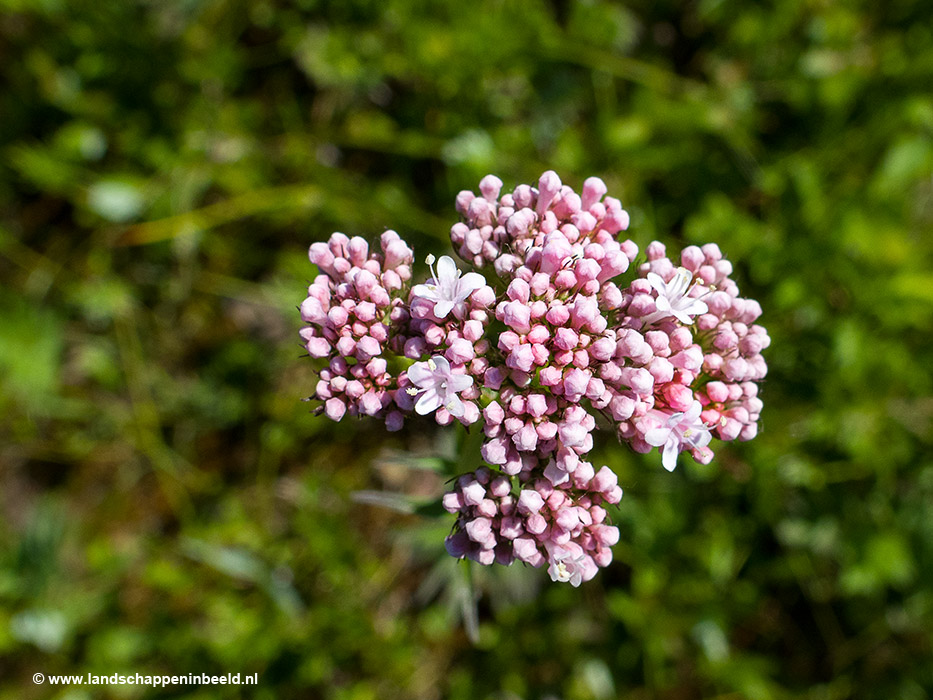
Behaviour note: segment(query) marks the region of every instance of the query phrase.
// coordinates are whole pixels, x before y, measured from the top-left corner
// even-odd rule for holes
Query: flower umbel
[[[757,390],[768,369],[761,352],[771,343],[765,328],[756,322],[763,311],[757,301],[740,296],[731,265],[715,243],[688,247],[669,257],[662,241],[652,241],[631,277],[622,278],[640,256],[637,244],[619,237],[630,217],[599,178],[587,178],[579,195],[550,170],[537,183],[503,191],[501,179],[489,174],[480,182],[478,195],[466,189],[457,195],[456,206],[461,218],[449,231],[455,251],[474,270],[488,265],[493,285],[475,271],[460,271],[452,258],[427,256],[432,275],[422,284],[411,286],[412,251],[396,232],[386,231],[372,251],[364,239],[336,233],[311,247],[309,256],[320,269],[302,305],[302,344],[316,361],[315,410],[336,421],[345,415],[383,418],[389,430],[401,430],[407,415],[427,415],[439,425],[480,426],[482,466],[457,477],[442,506],[458,518],[444,544],[451,555],[484,565],[522,563],[547,569],[552,580],[579,585],[610,564],[620,529],[611,524],[609,506],[620,502],[623,491],[613,470],[590,463],[598,414],[606,418],[620,438],[641,454],[659,449],[664,469],[674,470],[681,451],[701,465],[712,461],[711,439],[748,441],[756,435],[763,404]]]
[[[695,285],[690,285],[693,278],[693,273],[683,267],[678,267],[670,282],[666,282],[658,275],[652,272],[647,273],[647,280],[658,295],[656,302],[657,311],[643,319],[645,325],[649,324],[670,316],[673,316],[688,326],[694,322],[692,316],[708,312],[707,304],[698,298],[689,296],[692,289]]]
[[[434,302],[434,315],[440,319],[444,319],[453,309],[457,317],[465,307],[465,300],[475,291],[485,285],[485,279],[481,274],[474,272],[469,272],[461,277],[461,271],[457,268],[453,259],[448,256],[443,256],[439,259],[436,273],[433,267],[434,255],[429,255],[427,261],[431,269],[434,284],[418,284],[412,290],[412,294]]]
[[[452,373],[449,361],[444,356],[435,356],[425,362],[417,362],[410,367],[407,372],[409,380],[418,388],[410,387],[408,391],[413,395],[423,392],[415,405],[415,411],[421,415],[426,415],[444,406],[454,418],[464,415],[464,404],[456,394],[469,388],[473,383],[473,378],[466,375]]]

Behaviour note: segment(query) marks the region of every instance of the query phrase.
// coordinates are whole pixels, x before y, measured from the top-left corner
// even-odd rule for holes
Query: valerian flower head
[[[706,313],[708,309],[707,304],[700,299],[689,296],[692,289],[693,273],[683,267],[678,267],[670,282],[666,282],[657,274],[649,272],[646,279],[658,294],[655,304],[658,311],[643,319],[645,325],[655,322],[669,316],[673,316],[683,323],[689,325],[693,323],[693,316]]]
[[[708,427],[699,419],[702,407],[699,401],[695,401],[687,411],[674,413],[669,416],[664,426],[646,431],[644,439],[648,444],[657,447],[663,447],[662,464],[669,471],[673,471],[676,465],[677,457],[684,447],[700,450],[708,445],[712,437]]]
[[[413,364],[407,371],[408,378],[415,385],[408,390],[414,395],[421,394],[415,405],[415,411],[421,415],[426,415],[443,406],[456,418],[464,415],[464,404],[456,394],[469,388],[473,383],[473,377],[462,374],[453,374],[448,359],[438,355],[426,361]]]
[[[674,470],[681,451],[703,465],[712,460],[711,438],[750,440],[756,435],[763,405],[757,386],[768,370],[762,353],[771,340],[757,321],[763,310],[756,301],[740,297],[731,264],[715,244],[688,247],[671,258],[660,240],[649,244],[634,276],[622,278],[639,257],[639,246],[618,236],[629,226],[629,215],[598,177],[587,179],[579,195],[550,170],[533,185],[523,184],[508,192],[493,174],[482,179],[478,194],[464,189],[455,200],[461,219],[451,226],[451,243],[466,266],[460,271],[452,258],[429,256],[430,278],[412,288],[412,250],[394,231],[382,234],[379,249],[340,233],[311,246],[309,259],[321,269],[301,306],[303,344],[314,361],[316,411],[336,421],[345,415],[383,417],[389,430],[400,430],[407,415],[428,415],[440,425],[481,425],[483,466],[460,476],[443,499],[443,507],[458,518],[445,542],[449,554],[485,565],[521,563],[547,569],[552,579],[578,586],[610,564],[620,529],[609,522],[607,505],[619,503],[623,492],[611,468],[596,469],[589,459],[600,414],[635,451],[646,454],[659,447],[665,469]],[[477,270],[488,265],[498,278],[494,287]]]
[[[433,269],[434,255],[429,255],[427,261],[432,270],[433,284],[429,283],[416,285],[412,290],[413,295],[434,302],[434,315],[441,320],[453,311],[455,316],[461,316],[466,307],[466,300],[474,292],[486,284],[485,278],[481,274],[474,272],[469,272],[461,277],[461,272],[457,267],[453,259],[448,256],[442,256],[437,263],[437,272]]]

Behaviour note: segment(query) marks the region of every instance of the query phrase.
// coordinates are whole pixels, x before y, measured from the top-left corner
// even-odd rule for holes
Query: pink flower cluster
[[[398,429],[409,414],[432,415],[439,425],[482,423],[484,467],[460,477],[443,506],[458,517],[447,543],[449,553],[485,564],[521,562],[547,567],[552,578],[578,585],[609,563],[619,530],[606,523],[605,504],[619,503],[622,492],[608,466],[596,471],[587,459],[597,424],[611,428],[638,453],[660,448],[662,466],[673,471],[681,451],[703,464],[712,460],[712,438],[748,440],[755,436],[762,405],[756,390],[767,369],[760,352],[770,344],[767,332],[755,322],[762,311],[756,301],[740,298],[730,265],[715,244],[685,247],[676,266],[660,242],[647,246],[647,260],[633,270],[639,247],[617,235],[628,227],[629,216],[599,178],[587,179],[579,196],[549,170],[534,188],[524,184],[502,195],[502,181],[490,174],[480,182],[480,196],[466,190],[457,196],[457,209],[465,219],[451,227],[451,240],[459,255],[478,269],[491,263],[495,279],[473,271],[462,273],[450,257],[428,258],[432,278],[411,287],[412,252],[393,231],[382,234],[382,254],[370,254],[364,241],[335,233],[328,244],[313,244],[310,259],[322,269],[300,311],[308,326],[301,332],[310,356],[327,359],[314,393],[331,419],[363,414],[385,418],[390,429]],[[408,364],[396,375],[389,373],[386,355]]]
[[[369,244],[359,236],[351,238],[335,232],[327,243],[313,243],[309,252],[310,260],[322,270],[309,287],[307,297],[300,306],[301,318],[308,324],[299,333],[310,357],[328,359],[328,365],[320,370],[315,395],[324,402],[322,412],[337,422],[346,414],[385,417],[389,430],[400,429],[403,419],[401,410],[407,410],[412,406],[403,391],[399,396],[398,379],[389,373],[386,351],[392,352],[398,345],[393,333],[395,325],[407,318],[406,302],[407,286],[411,278],[412,251],[395,231],[387,231],[380,236],[381,253],[370,252]],[[394,401],[401,397],[401,407]]]
[[[601,566],[607,566],[612,560],[611,547],[619,541],[619,528],[605,523],[607,516],[603,503],[617,504],[623,495],[615,474],[605,465],[596,474],[589,463],[583,462],[576,470],[569,488],[557,488],[546,477],[520,483],[517,489],[512,477],[495,473],[485,466],[458,479],[455,489],[444,496],[443,503],[448,512],[459,513],[458,528],[446,541],[447,552],[456,557],[466,557],[486,565],[494,562],[506,565],[518,560],[536,567],[548,564],[552,578],[577,584],[593,577]]]

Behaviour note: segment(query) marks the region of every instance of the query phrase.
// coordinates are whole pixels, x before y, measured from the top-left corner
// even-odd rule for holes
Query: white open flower
[[[552,580],[556,582],[568,582],[574,587],[578,587],[582,583],[586,559],[586,555],[582,550],[576,551],[559,546],[549,549],[550,561],[548,572]]]
[[[422,394],[415,405],[415,411],[420,415],[426,415],[443,406],[455,417],[464,416],[464,404],[457,394],[472,386],[473,378],[467,375],[452,373],[449,362],[444,356],[435,356],[425,362],[414,363],[407,371],[407,377],[415,385],[407,390],[413,395]]]
[[[676,465],[678,455],[684,449],[700,449],[706,447],[712,439],[710,431],[700,418],[702,407],[699,401],[695,401],[687,411],[674,413],[669,416],[664,426],[648,430],[644,436],[645,441],[650,445],[663,448],[662,453],[662,465],[669,471],[673,471]]]
[[[486,285],[485,279],[480,273],[469,272],[461,277],[461,271],[457,268],[453,259],[448,256],[442,256],[437,263],[437,273],[433,269],[434,256],[430,255],[427,260],[432,272],[433,284],[429,283],[416,285],[412,290],[413,295],[434,302],[434,314],[438,319],[443,319],[453,310],[457,310],[456,315],[461,315],[465,308],[466,299],[475,291]]]
[[[690,292],[697,284],[690,285],[693,280],[693,273],[683,267],[679,267],[670,282],[666,282],[656,273],[651,272],[647,273],[647,280],[657,293],[656,306],[657,311],[642,319],[645,326],[672,315],[683,323],[688,325],[693,323],[693,316],[708,312],[708,305],[700,299],[690,296]]]

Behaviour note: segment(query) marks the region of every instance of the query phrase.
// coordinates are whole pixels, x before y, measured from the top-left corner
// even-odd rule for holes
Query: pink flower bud
[[[531,346],[532,348],[533,364],[536,366],[544,366],[549,361],[550,354],[546,346],[539,344],[535,344]]]
[[[374,338],[368,335],[362,337],[358,342],[356,348],[356,355],[358,359],[364,362],[380,354],[382,350],[378,341]]]
[[[367,241],[360,237],[356,236],[349,240],[347,247],[348,254],[351,264],[361,268],[366,261],[369,253],[369,247]]]
[[[559,385],[562,380],[562,372],[558,367],[552,366],[547,366],[542,368],[539,374],[539,380],[543,386],[553,387]]]
[[[517,506],[519,512],[525,514],[537,513],[544,506],[544,498],[535,490],[527,489],[523,489],[519,495]]]
[[[521,518],[514,516],[503,517],[500,526],[500,535],[507,540],[513,540],[525,533],[524,532]]]
[[[346,412],[346,403],[342,400],[338,398],[329,398],[324,405],[324,411],[328,418],[335,421],[340,421]]]
[[[549,421],[543,421],[536,426],[536,431],[540,440],[543,441],[551,440],[556,436],[558,429],[557,425]]]
[[[672,363],[665,358],[661,357],[655,357],[649,364],[648,369],[656,384],[665,384],[672,381],[674,372],[674,367]]]
[[[485,517],[478,517],[465,524],[464,528],[469,538],[475,542],[484,542],[488,537],[491,531],[491,521]]]
[[[712,401],[720,403],[728,400],[728,389],[726,385],[719,381],[711,381],[706,386],[706,390],[707,394]]]
[[[470,479],[465,485],[461,486],[462,499],[464,504],[468,506],[475,506],[480,504],[486,496],[485,487],[474,479]]]
[[[546,342],[549,338],[550,334],[546,326],[539,324],[533,327],[527,336],[527,341],[534,344],[541,344]]]
[[[577,346],[579,339],[578,335],[573,329],[566,327],[561,327],[556,330],[554,337],[554,345],[561,350],[573,350]]]
[[[749,366],[745,359],[739,357],[727,359],[723,364],[723,375],[730,381],[741,381],[745,379],[748,372]]]
[[[564,377],[564,395],[570,401],[576,401],[585,394],[591,376],[590,373],[580,369],[574,368],[566,373]]]
[[[705,256],[708,263],[715,263],[722,259],[722,254],[717,244],[713,243],[708,243],[702,247],[702,251]]]
[[[647,369],[626,367],[622,369],[622,375],[621,379],[622,383],[630,387],[637,393],[644,396],[651,395],[654,385],[654,379]]]
[[[334,261],[334,255],[329,248],[327,243],[317,242],[311,245],[309,249],[309,257],[311,262],[320,267],[322,271],[332,266]]]
[[[720,421],[717,431],[719,438],[725,441],[730,441],[736,439],[741,432],[743,425],[734,419],[727,417],[723,417]]]
[[[618,528],[614,526],[602,525],[597,525],[592,528],[593,535],[603,547],[611,547],[618,543],[620,536]]]
[[[703,366],[704,370],[712,374],[718,374],[723,364],[723,357],[717,354],[710,353],[704,356]]]
[[[530,287],[526,281],[519,279],[513,279],[506,292],[509,299],[520,302],[523,304],[527,304],[530,296]]]
[[[527,333],[530,329],[530,310],[528,306],[520,302],[514,301],[504,304],[501,319],[504,323],[515,331],[522,334]]]
[[[607,188],[603,180],[597,177],[590,177],[585,180],[583,184],[581,203],[582,208],[588,210],[591,206],[599,201],[607,193]]]
[[[682,384],[668,384],[662,392],[662,394],[667,404],[676,412],[685,412],[691,407],[694,401],[694,397],[693,393],[689,387]]]
[[[538,550],[534,539],[525,537],[517,537],[513,542],[513,553],[518,560],[523,561],[534,566],[539,564],[538,562],[542,561],[543,557]]]
[[[353,355],[356,349],[356,343],[351,336],[343,336],[336,342],[336,348],[339,353],[345,357],[348,357]]]
[[[469,298],[474,307],[479,307],[486,308],[492,305],[495,301],[495,293],[493,289],[487,285],[486,285],[474,291]]]
[[[530,292],[536,296],[543,296],[548,290],[550,286],[550,278],[547,274],[541,273],[536,273],[532,278],[530,285]]]
[[[506,366],[522,372],[529,372],[532,368],[534,364],[534,353],[531,345],[527,344],[521,344],[512,350],[512,351],[506,359]]]
[[[483,460],[490,464],[499,465],[505,464],[507,460],[507,452],[508,438],[504,436],[500,436],[489,440],[481,447],[481,455]]]
[[[570,309],[561,303],[555,302],[549,309],[546,315],[546,320],[554,326],[564,326],[570,320]]]
[[[513,442],[518,450],[529,452],[534,451],[537,446],[538,436],[533,423],[528,422],[512,438]]]
[[[474,343],[483,337],[483,326],[481,322],[474,320],[468,320],[463,325],[463,338]]]
[[[491,204],[495,204],[498,198],[503,183],[496,175],[489,174],[482,179],[479,184],[479,188],[484,198]]]
[[[483,376],[484,386],[490,389],[497,390],[500,388],[506,377],[504,370],[500,367],[493,366],[486,370]]]
[[[555,278],[555,287],[559,290],[566,290],[573,289],[577,284],[577,279],[575,274],[572,270],[562,269],[557,274]]]
[[[455,491],[454,491],[445,493],[442,499],[442,504],[445,509],[446,510],[451,513],[457,513],[463,506],[463,501],[460,493]]]
[[[710,285],[714,283],[716,279],[716,270],[712,265],[706,264],[700,267],[695,274],[704,285]]]
[[[465,364],[474,358],[474,347],[472,342],[463,338],[459,338],[451,343],[445,355],[452,364]]]
[[[538,187],[538,199],[536,205],[535,210],[539,217],[544,217],[545,212],[550,205],[555,195],[560,191],[562,184],[560,179],[554,171],[546,171],[539,180]]]
[[[526,520],[525,527],[527,531],[533,534],[542,534],[547,528],[547,522],[545,518],[538,513],[532,513]]]
[[[498,513],[496,502],[486,497],[476,508],[476,513],[485,518],[494,518]]]
[[[319,325],[323,325],[327,317],[319,300],[309,296],[302,303],[300,309],[300,313],[303,321]]]
[[[327,315],[328,320],[333,327],[339,328],[347,324],[349,317],[347,310],[341,306],[334,306],[328,310]]]
[[[359,402],[361,410],[365,415],[374,416],[378,414],[382,409],[382,402],[380,396],[375,391],[369,390],[360,397]]]

